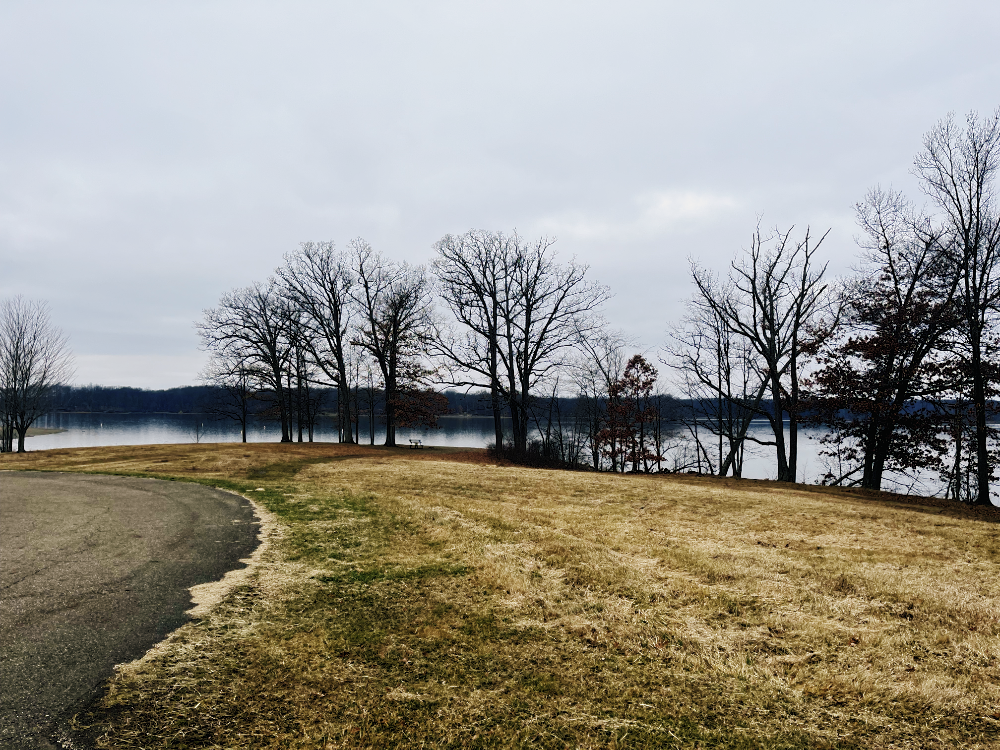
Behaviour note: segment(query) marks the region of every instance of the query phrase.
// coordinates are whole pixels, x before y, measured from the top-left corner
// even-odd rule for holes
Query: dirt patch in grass
[[[123,472],[191,479],[242,491],[268,508],[284,528],[253,576],[209,612],[116,676],[103,703],[77,718],[78,730],[103,747],[763,747],[998,747],[1000,738],[1000,514],[890,496],[691,477],[627,477],[498,466],[472,454],[349,446],[252,444],[86,449],[1,457],[0,467]]]

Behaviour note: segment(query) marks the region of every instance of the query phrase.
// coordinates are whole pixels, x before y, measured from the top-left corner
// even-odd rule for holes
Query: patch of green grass
[[[170,472],[252,496],[274,512],[284,527],[253,584],[240,589],[204,620],[181,629],[160,655],[119,674],[105,703],[88,717],[108,747],[246,747],[277,748],[388,747],[981,748],[1000,746],[1000,671],[996,518],[962,509],[949,513],[946,527],[938,510],[825,490],[701,479],[607,476],[415,460],[408,454],[323,446],[175,447],[73,453],[50,463],[157,476]],[[325,460],[339,450],[359,459],[349,464]]]
[[[268,480],[286,480],[292,478],[307,466],[328,463],[335,461],[350,460],[353,456],[321,456],[298,459],[293,461],[285,461],[269,463],[264,465],[247,469],[246,474],[247,479]]]
[[[396,581],[409,580],[442,576],[463,576],[469,574],[470,570],[467,566],[460,565],[430,564],[411,569],[400,568],[396,569],[391,568],[363,570],[352,570],[341,573],[317,575],[312,578],[322,583],[334,583],[338,584],[359,583],[369,584],[378,581]]]
[[[420,527],[381,507],[373,496],[341,491],[316,494],[283,482],[268,480],[262,493],[242,481],[213,483],[260,499],[290,527],[282,543],[286,559],[318,561],[336,548],[346,565],[317,575],[279,605],[271,605],[247,588],[233,595],[226,607],[261,613],[253,633],[217,626],[193,661],[162,662],[133,685],[121,680],[104,706],[81,718],[83,723],[103,729],[99,746],[179,748],[230,744],[232,736],[252,738],[264,726],[273,735],[246,742],[252,747],[618,747],[792,748],[806,746],[806,735],[764,739],[736,728],[724,710],[703,713],[697,723],[686,716],[686,707],[704,703],[706,688],[697,679],[683,686],[680,695],[650,695],[629,685],[645,668],[612,649],[591,648],[577,639],[554,635],[534,625],[516,625],[495,611],[490,592],[467,565],[428,560],[408,568],[386,554],[398,545],[422,541]],[[324,706],[319,727],[303,735],[303,719],[313,726],[318,718],[301,714],[301,695],[311,695]],[[228,686],[219,694],[204,689],[220,673]],[[734,709],[740,691],[732,688],[722,701]],[[241,695],[239,703],[228,704],[227,695]]]

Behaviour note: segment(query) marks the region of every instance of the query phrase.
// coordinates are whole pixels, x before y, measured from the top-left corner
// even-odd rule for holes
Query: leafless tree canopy
[[[607,288],[584,278],[588,268],[573,261],[558,263],[553,250],[553,240],[544,237],[530,243],[515,233],[508,235],[473,230],[461,237],[445,236],[438,244],[434,267],[440,281],[444,301],[459,324],[456,335],[439,340],[440,351],[454,368],[453,383],[489,388],[495,405],[502,400],[509,406],[515,453],[525,453],[532,394],[540,383],[564,362],[563,354],[589,334],[601,328],[602,321],[594,314],[609,295]],[[495,424],[499,442],[500,428],[498,420]]]
[[[25,300],[19,296],[0,302],[0,421],[0,449],[6,452],[12,451],[14,434],[18,439],[18,452],[24,452],[27,431],[35,421],[49,409],[49,398],[54,386],[65,382],[72,374],[72,358],[65,335],[52,324],[46,303]]]
[[[722,328],[709,346],[731,346],[731,336],[744,345],[746,354],[752,351],[761,395],[766,391],[771,397],[770,409],[760,410],[760,396],[753,396],[746,403],[768,419],[772,429],[779,481],[795,482],[798,444],[798,416],[803,359],[802,349],[817,318],[828,305],[827,284],[823,281],[826,265],[817,266],[815,256],[827,234],[814,241],[808,228],[800,241],[792,240],[792,230],[778,231],[767,237],[758,229],[752,237],[750,246],[742,259],[733,262],[728,280],[721,284],[709,271],[692,264],[692,277],[698,291],[695,306],[697,320]],[[702,385],[717,376],[698,367],[692,370],[690,366],[686,370]],[[723,374],[733,363],[723,361],[714,369]],[[784,422],[789,422],[789,438],[785,439]],[[737,445],[743,440],[737,431],[733,440]]]
[[[386,445],[395,445],[398,407],[402,389],[420,381],[426,372],[421,359],[428,350],[433,334],[432,301],[430,282],[423,267],[393,262],[376,252],[363,240],[358,239],[351,242],[355,271],[358,281],[352,292],[352,297],[359,309],[358,323],[355,329],[355,343],[375,361],[381,373],[385,397]]]
[[[741,477],[751,421],[762,412],[762,402],[768,383],[751,342],[733,332],[712,304],[701,293],[691,300],[687,316],[671,330],[665,360],[679,374],[683,392],[691,400],[681,419],[692,439],[698,467],[725,477],[731,470],[734,477]],[[718,289],[715,281],[706,279],[705,285],[712,285],[714,299],[730,296],[733,290],[727,284]]]
[[[1000,168],[1000,108],[982,121],[974,111],[967,116],[964,130],[950,115],[925,135],[923,149],[914,160],[914,169],[924,191],[941,213],[944,225],[951,234],[951,248],[959,279],[959,298],[964,321],[963,330],[969,349],[972,403],[975,415],[975,458],[977,466],[977,498],[979,503],[989,504],[992,459],[989,452],[987,415],[990,372],[988,364],[991,329],[996,331],[996,318],[1000,309],[1000,205],[997,194],[997,179]]]

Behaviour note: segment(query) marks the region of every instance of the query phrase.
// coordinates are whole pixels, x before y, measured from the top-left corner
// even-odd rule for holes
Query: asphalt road
[[[246,500],[231,494],[189,483],[122,477],[52,473],[0,472],[0,747],[13,750],[60,747],[56,741],[68,716],[99,693],[115,665],[135,659],[187,619],[184,611],[191,607],[189,586],[220,579],[227,571],[241,567],[240,559],[249,556],[258,543],[256,517]]]

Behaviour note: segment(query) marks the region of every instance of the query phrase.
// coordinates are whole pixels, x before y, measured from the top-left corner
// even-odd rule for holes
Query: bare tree
[[[915,159],[914,170],[923,190],[942,213],[953,240],[959,277],[959,295],[969,353],[972,384],[971,402],[975,413],[975,426],[977,477],[977,503],[990,504],[990,482],[992,474],[987,417],[988,374],[983,349],[1000,306],[1000,206],[997,199],[997,176],[1000,169],[1000,108],[991,115],[980,120],[976,112],[968,113],[964,130],[949,115],[924,136],[923,149]]]
[[[355,439],[360,445],[360,423],[362,414],[368,419],[369,443],[375,445],[375,426],[380,414],[384,412],[383,406],[384,398],[378,383],[378,369],[374,362],[361,351],[355,349],[355,356],[352,357],[350,365],[354,387],[352,406],[354,413],[352,417],[356,430]]]
[[[255,283],[250,286],[224,294],[218,306],[204,311],[204,318],[197,326],[205,348],[211,351],[228,352],[244,358],[245,367],[259,378],[263,390],[272,392],[281,427],[281,442],[291,442],[292,429],[287,388],[285,377],[292,355],[289,331],[289,311],[287,302],[273,278],[264,284]]]
[[[759,359],[771,406],[761,411],[770,423],[774,438],[766,443],[776,448],[777,480],[792,482],[796,479],[802,353],[813,321],[824,309],[827,288],[822,279],[827,266],[815,267],[814,256],[827,234],[814,242],[807,227],[804,238],[796,243],[791,238],[791,229],[765,237],[757,230],[744,260],[732,263],[729,287],[720,287],[709,273],[694,264],[692,275],[701,298],[730,332],[746,341]],[[784,422],[787,414],[790,436],[785,439]],[[732,289],[728,294],[718,294],[722,288]]]
[[[445,302],[463,327],[463,336],[441,345],[442,352],[468,379],[462,383],[490,388],[496,416],[500,399],[509,404],[515,453],[522,456],[526,453],[532,393],[536,386],[562,363],[562,353],[576,344],[582,336],[600,328],[600,321],[591,314],[609,297],[606,287],[585,280],[587,267],[572,261],[563,265],[556,262],[552,239],[544,238],[528,243],[518,235],[472,231],[460,238],[446,237],[436,246],[439,254],[435,267],[441,281]],[[500,423],[494,416],[498,441],[502,439]]]
[[[293,299],[286,299],[287,332],[290,348],[290,353],[286,367],[286,392],[288,400],[288,411],[291,429],[293,421],[297,431],[298,442],[303,442],[303,431],[307,431],[309,443],[313,441],[318,402],[322,397],[322,392],[311,387],[320,380],[312,353],[319,348],[317,341],[321,335],[317,330],[307,323],[307,316]]]
[[[247,429],[252,413],[251,404],[257,393],[257,379],[252,371],[247,365],[246,359],[239,349],[217,349],[212,351],[210,361],[199,375],[199,379],[215,388],[215,396],[203,407],[218,418],[233,420],[240,425],[242,442],[247,442]]]
[[[704,290],[689,302],[687,315],[672,332],[665,361],[677,371],[690,402],[688,416],[682,420],[694,441],[699,464],[703,460],[723,477],[732,471],[734,477],[742,477],[746,441],[757,442],[748,437],[752,419],[762,412],[761,405],[768,383],[755,350],[747,339],[733,332],[708,299],[724,299],[733,294],[733,290],[725,286],[719,287],[713,279],[703,275],[704,288],[712,290],[706,297]],[[702,436],[703,430],[716,444],[712,446]]]
[[[578,417],[585,420],[588,448],[594,468],[600,470],[602,465],[602,435],[608,426],[608,402],[612,397],[615,385],[621,378],[626,366],[626,350],[635,344],[623,332],[604,329],[597,329],[579,337],[578,344],[579,356],[574,360],[572,370],[578,395]]]
[[[558,376],[552,381],[550,395],[534,401],[531,409],[533,422],[540,438],[535,447],[541,465],[553,467],[578,467],[583,465],[586,452],[592,443],[589,399],[578,395],[570,401],[559,396],[560,384]],[[529,442],[529,455],[534,451]]]
[[[49,400],[54,388],[68,379],[72,371],[72,357],[64,333],[52,324],[48,307],[44,302],[29,301],[18,296],[0,302],[0,410],[0,448],[5,452],[13,451],[13,436],[18,435],[18,453],[26,451],[26,434],[32,424],[50,408]]]
[[[450,365],[450,385],[485,388],[489,390],[495,430],[495,445],[502,450],[503,444],[502,412],[505,399],[500,377],[499,345],[502,313],[509,295],[508,280],[505,270],[516,251],[517,236],[508,236],[500,232],[472,230],[461,236],[447,235],[434,245],[438,255],[431,265],[440,283],[441,298],[462,329],[456,336],[443,331],[436,337],[435,348]]]
[[[535,386],[561,365],[564,351],[575,346],[581,337],[601,328],[604,323],[593,314],[610,295],[607,287],[585,280],[587,267],[573,260],[559,265],[552,249],[553,239],[541,238],[531,243],[522,241],[515,235],[511,247],[515,252],[507,257],[505,264],[508,293],[503,301],[498,352],[506,397],[510,406],[514,452],[523,456],[526,450],[530,400]]]
[[[945,497],[974,504],[980,497],[978,485],[979,463],[976,448],[976,410],[969,400],[972,367],[970,360],[968,342],[960,330],[959,335],[949,342],[950,346],[945,353],[944,367],[938,367],[939,379],[944,381],[945,389],[932,400],[938,418],[933,422],[938,429],[937,439],[944,433],[947,439],[934,446],[941,460],[937,467],[945,484]],[[995,332],[983,342],[983,367],[987,370],[986,385],[986,402],[995,404],[1000,392],[1000,331]],[[1000,463],[1000,425],[988,423],[989,458],[994,471]],[[994,472],[991,476],[991,487],[995,489],[996,476]]]
[[[355,283],[355,276],[350,257],[336,249],[332,242],[302,242],[299,251],[285,256],[285,264],[278,272],[293,306],[303,313],[300,324],[308,335],[302,337],[303,344],[311,359],[337,390],[338,408],[339,441],[349,443],[353,442],[351,419],[351,381],[349,377],[349,353],[352,305],[351,293]]]
[[[395,414],[401,389],[415,385],[427,373],[421,365],[421,359],[426,353],[433,335],[432,302],[430,282],[423,267],[391,262],[373,250],[364,240],[356,239],[351,243],[358,282],[351,295],[360,307],[355,343],[366,351],[378,365],[382,378],[385,395],[386,446],[395,446],[396,419]]]

